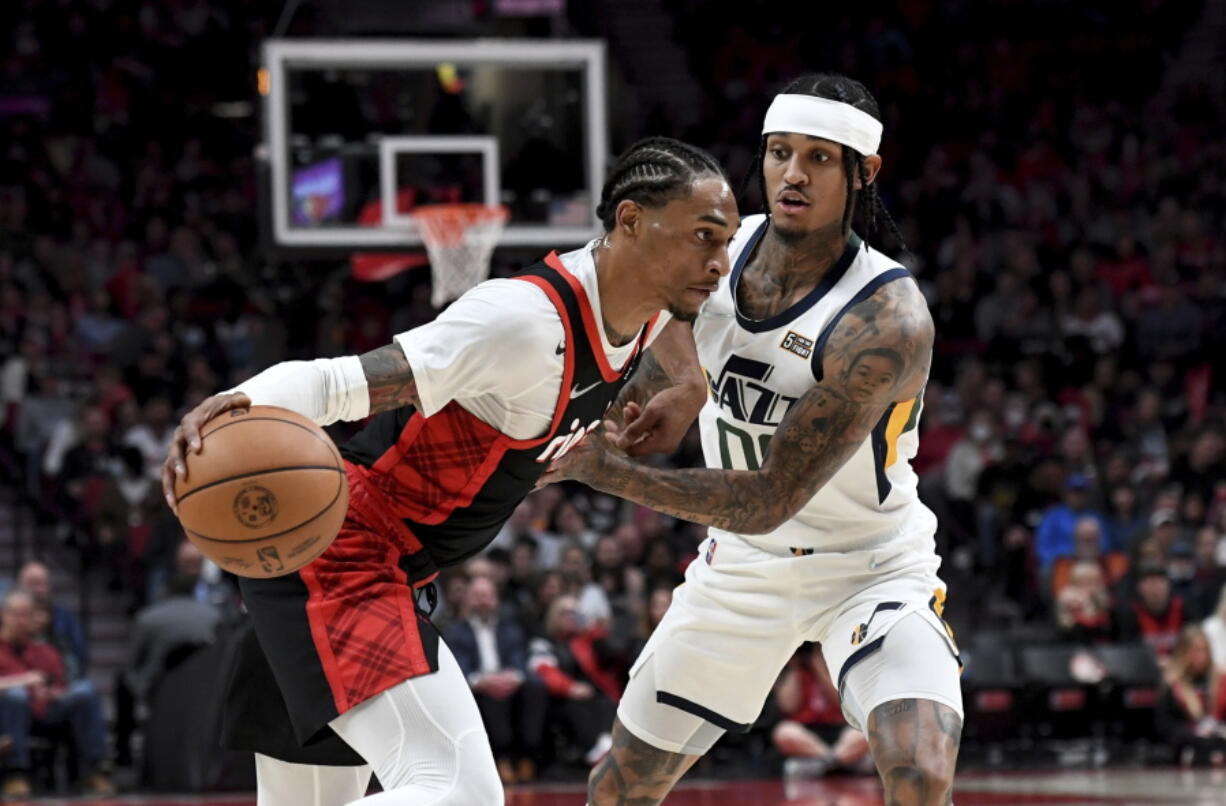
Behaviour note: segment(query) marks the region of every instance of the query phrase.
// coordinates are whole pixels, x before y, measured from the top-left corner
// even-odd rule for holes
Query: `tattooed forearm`
[[[588,786],[588,802],[594,806],[657,806],[684,773],[698,757],[673,753],[656,748],[636,738],[616,719],[613,728],[613,748],[590,774]]]
[[[660,391],[672,385],[672,380],[656,358],[653,351],[649,350],[643,356],[637,369],[629,382],[624,387],[608,413],[609,418],[620,423],[622,419],[622,413],[626,404],[633,401],[642,406],[652,397]]]
[[[743,534],[759,534],[770,531],[794,515],[857,449],[883,411],[884,406],[865,406],[849,398],[833,385],[820,385],[794,403],[772,440],[765,464],[760,471],[700,469],[666,470],[644,466],[615,455],[607,455],[599,470],[582,479],[591,486],[673,516]]]
[[[403,350],[395,343],[363,354],[359,357],[367,379],[370,401],[370,413],[374,414],[406,406],[421,407],[413,374]]]
[[[667,471],[635,464],[609,453],[574,477],[596,488],[680,518],[744,534],[770,532],[799,511],[865,442],[892,403],[914,399],[927,378],[933,334],[925,302],[912,282],[898,281],[886,284],[846,314],[829,339],[822,356],[822,377],[816,386],[793,403],[773,435],[760,471],[701,469]]]

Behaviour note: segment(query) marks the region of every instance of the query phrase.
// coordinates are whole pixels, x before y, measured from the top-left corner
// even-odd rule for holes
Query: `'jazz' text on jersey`
[[[777,426],[796,398],[778,394],[765,385],[774,369],[774,365],[731,354],[717,376],[709,376],[712,394],[719,407],[728,412],[732,418],[757,425]]]

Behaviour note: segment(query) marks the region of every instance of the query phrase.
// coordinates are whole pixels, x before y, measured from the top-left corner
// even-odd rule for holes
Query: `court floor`
[[[1177,804],[1192,806],[1217,806],[1226,803],[1226,770],[1130,769],[1105,769],[1088,771],[1028,771],[967,774],[959,777],[955,798],[956,806],[1075,806]],[[688,782],[665,801],[666,806],[881,806],[881,789],[875,779],[832,778],[785,787],[781,781]],[[42,799],[30,802],[44,804],[115,806],[254,806],[255,800],[251,794],[219,795],[146,795],[99,799]],[[507,806],[583,806],[584,800],[580,784],[510,789]]]

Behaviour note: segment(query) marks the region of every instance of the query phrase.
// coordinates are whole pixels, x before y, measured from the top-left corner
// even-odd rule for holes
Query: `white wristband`
[[[350,421],[364,419],[369,413],[369,395],[367,382],[359,356],[345,356],[339,358],[281,362],[243,382],[230,391],[246,393],[253,405],[279,406],[301,414],[319,425],[327,425],[339,420]]]

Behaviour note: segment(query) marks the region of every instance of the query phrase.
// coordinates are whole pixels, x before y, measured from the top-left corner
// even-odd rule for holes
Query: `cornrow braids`
[[[622,154],[614,165],[603,187],[596,213],[607,231],[612,230],[616,222],[616,210],[621,201],[629,199],[645,207],[659,207],[684,195],[691,183],[700,176],[713,175],[727,179],[722,168],[712,155],[702,149],[668,137],[651,137],[636,142]]]
[[[845,233],[851,228],[858,208],[861,219],[860,233],[870,242],[878,241],[883,223],[904,252],[906,247],[899,229],[882,202],[876,184],[869,184],[863,154],[843,144],[843,164],[846,180],[847,198],[842,219],[842,228]],[[781,94],[805,94],[846,103],[880,120],[881,114],[876,100],[861,82],[839,74],[829,73],[816,73],[802,76],[792,81],[781,90]],[[765,133],[760,139],[753,170],[756,174],[763,203],[769,205],[763,169],[767,137]],[[856,191],[854,180],[858,177],[863,187]]]

